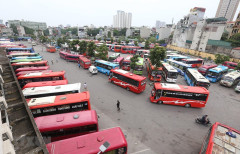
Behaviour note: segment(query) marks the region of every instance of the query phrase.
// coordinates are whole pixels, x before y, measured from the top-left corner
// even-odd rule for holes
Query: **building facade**
[[[131,27],[132,19],[132,13],[125,13],[124,11],[118,10],[117,13],[117,15],[114,15],[113,18],[113,27],[116,28],[129,28]]]
[[[220,0],[216,14],[215,18],[216,16],[216,18],[221,17],[223,17],[227,19],[227,21],[233,21],[233,19],[234,17],[239,4],[239,2],[240,0]]]
[[[83,27],[78,27],[78,36],[79,38],[83,38],[87,37],[87,33],[85,28]]]
[[[143,27],[140,27],[140,37],[142,38],[146,38],[150,37],[151,29],[145,26],[141,26]]]
[[[238,33],[240,33],[240,11],[239,13],[236,20],[234,24],[231,32],[230,37]]]
[[[19,26],[15,26],[17,27],[18,35],[21,36],[25,36],[25,30],[23,26],[17,25]]]
[[[155,27],[156,25],[156,29],[158,29],[162,27],[165,27],[166,25],[166,23],[164,22],[162,22],[158,20],[157,19],[156,23]]]
[[[168,25],[165,27],[161,27],[158,29],[156,29],[157,37],[158,35],[158,40],[161,40],[168,39],[171,34],[172,26],[173,25]]]
[[[47,29],[47,24],[44,22],[39,22],[27,21],[21,20],[23,21],[17,20],[9,20],[8,22],[9,26],[9,28],[12,24],[18,26],[23,26],[36,30],[43,30]]]

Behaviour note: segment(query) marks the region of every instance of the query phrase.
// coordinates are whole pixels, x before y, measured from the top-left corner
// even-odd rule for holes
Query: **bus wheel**
[[[159,101],[156,103],[161,104],[163,103],[163,101]]]
[[[128,92],[130,90],[128,86],[126,89]]]
[[[187,108],[191,107],[191,105],[189,104],[185,104],[186,109]]]

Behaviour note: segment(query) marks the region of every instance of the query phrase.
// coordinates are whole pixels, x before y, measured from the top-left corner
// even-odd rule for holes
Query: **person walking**
[[[51,61],[53,65],[53,58]]]
[[[117,110],[120,111],[120,102],[121,101],[117,100]]]
[[[84,86],[84,90],[87,91],[87,85],[85,81]]]

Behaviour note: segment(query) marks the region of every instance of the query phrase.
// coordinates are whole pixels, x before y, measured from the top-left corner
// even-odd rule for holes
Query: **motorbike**
[[[208,118],[208,122],[207,123],[203,123],[202,120],[202,118],[201,117],[197,117],[195,120],[196,123],[201,124],[205,126],[211,126],[211,123],[209,119]]]

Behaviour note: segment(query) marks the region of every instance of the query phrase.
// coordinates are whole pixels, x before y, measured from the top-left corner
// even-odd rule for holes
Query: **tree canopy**
[[[88,56],[94,57],[95,55],[94,51],[96,48],[96,46],[94,42],[89,42],[88,45]]]
[[[155,67],[156,69],[161,66],[161,61],[165,59],[166,55],[166,48],[164,47],[155,46],[154,48],[150,50],[150,56],[149,58],[153,66],[154,65],[157,67]]]
[[[102,45],[98,47],[97,47],[96,51],[97,51],[96,57],[101,58],[99,59],[107,60],[108,51],[108,47],[104,44]]]
[[[87,42],[86,41],[82,41],[79,43],[80,49],[79,47],[79,52],[82,54],[86,52],[87,48]]]
[[[138,59],[139,55],[135,55],[129,60],[131,60],[130,65],[131,69],[134,69],[136,66],[136,62],[138,62]]]
[[[240,33],[238,33],[234,35],[229,39],[226,41],[230,42],[232,47],[240,47]]]
[[[225,61],[229,61],[230,59],[230,57],[228,56],[223,55],[219,54],[216,54],[215,56],[215,60],[214,60],[216,64],[221,64],[225,62]]]
[[[150,48],[150,42],[147,40],[145,43],[145,47],[143,48],[148,49]]]

